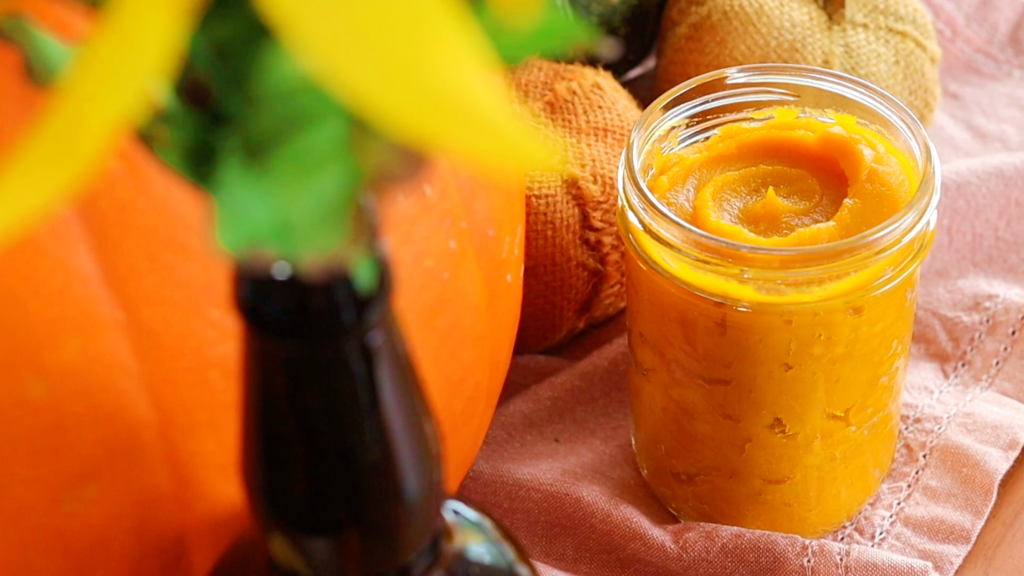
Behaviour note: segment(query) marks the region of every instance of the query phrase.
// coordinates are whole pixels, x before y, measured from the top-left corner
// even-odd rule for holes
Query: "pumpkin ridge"
[[[137,356],[145,365],[147,392],[158,413],[162,458],[173,467],[166,499],[181,509],[187,522],[179,532],[185,551],[182,561],[190,574],[204,574],[235,532],[243,528],[246,514],[238,458],[240,447],[240,362],[241,326],[231,298],[231,270],[228,259],[214,247],[210,229],[211,201],[147,150],[134,136],[122,144],[102,174],[103,187],[84,196],[77,208],[87,223],[115,295],[131,315],[125,330],[137,345]]]
[[[94,239],[95,229],[92,223],[77,210],[70,213],[74,223],[84,232],[81,236],[104,291],[110,296],[109,300],[116,308],[128,334],[125,340],[142,381],[153,381],[152,372],[145,362],[139,361],[140,355],[136,340],[142,332],[132,314],[128,313],[123,303],[124,296],[112,280],[108,264],[100,254]],[[189,462],[180,462],[171,452],[171,438],[162,424],[167,418],[157,407],[158,403],[149,386],[139,386],[139,397],[144,399],[150,417],[154,423],[153,432],[159,440],[159,451],[165,474],[173,488],[172,498],[177,509],[187,508],[182,471]],[[98,182],[106,181],[117,163],[123,162],[125,144],[118,148],[97,179]],[[189,551],[197,548],[191,541],[195,536],[184,524],[176,533],[178,545]],[[197,574],[194,555],[186,553],[179,559],[188,574]],[[101,192],[95,191],[74,203],[77,208]]]
[[[129,538],[138,530],[139,540],[123,544],[110,542],[108,534],[85,533],[77,545],[64,547],[62,554],[47,557],[43,548],[29,548],[3,557],[3,565],[48,566],[47,574],[57,566],[73,566],[81,574],[122,573],[126,566],[133,566],[142,573],[152,574],[161,567],[179,573],[187,550],[184,534],[188,523],[164,498],[177,492],[176,479],[158,441],[166,436],[155,424],[158,414],[151,396],[141,391],[147,386],[135,343],[125,331],[127,312],[104,265],[99,261],[88,223],[80,215],[81,200],[69,204],[31,233],[0,251],[0,257],[16,279],[19,266],[28,266],[28,277],[76,278],[79,284],[65,303],[60,298],[68,292],[51,285],[35,296],[37,308],[60,315],[66,306],[71,311],[83,305],[83,298],[93,298],[91,307],[105,310],[99,315],[78,313],[68,318],[76,330],[92,329],[91,336],[80,336],[84,347],[100,355],[62,362],[83,371],[68,376],[68,380],[93,382],[95,368],[105,372],[90,390],[72,386],[77,394],[51,397],[54,411],[72,417],[59,423],[42,414],[39,418],[45,426],[58,426],[57,435],[23,440],[37,447],[38,455],[6,463],[16,466],[66,467],[57,484],[41,482],[39,486],[23,486],[23,505],[50,512],[58,501],[63,509],[68,499],[100,494],[100,503],[79,509],[66,525],[79,527],[112,520],[113,538]],[[27,77],[24,54],[14,45],[0,41],[0,84],[5,85],[0,108],[0,151],[5,149],[38,109],[46,94]],[[108,446],[81,447],[86,451],[61,457],[59,445],[63,433],[74,444],[74,429],[83,425],[111,438],[111,432],[128,433],[133,439],[118,444],[133,447],[133,453],[123,459],[143,468],[109,468],[109,460],[121,460],[114,454],[104,453]],[[110,422],[91,420],[90,409],[106,410],[116,406],[128,411],[124,418]],[[31,356],[46,353],[44,349],[23,350],[28,357],[14,371],[53,361]],[[109,505],[149,502],[154,508],[113,513]],[[33,251],[35,265],[45,261],[60,268],[32,271]],[[5,529],[9,532],[25,528],[21,518],[16,517]],[[82,471],[90,471],[96,477],[79,486],[77,478]],[[27,9],[52,4],[48,1],[21,5],[33,16],[37,11]],[[157,514],[161,521],[144,520],[148,513]],[[106,182],[101,177],[96,180],[101,195]],[[61,527],[52,526],[55,533],[48,536],[61,538]],[[113,552],[118,556],[101,560],[99,554]],[[103,377],[117,382],[103,387]],[[23,310],[12,316],[25,318]],[[51,513],[49,523],[59,522]],[[54,327],[59,336],[62,326]],[[75,25],[73,18],[64,24]],[[106,372],[113,367],[121,371]],[[136,480],[134,474],[146,476]]]

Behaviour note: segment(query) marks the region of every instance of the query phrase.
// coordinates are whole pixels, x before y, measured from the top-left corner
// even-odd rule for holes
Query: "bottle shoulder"
[[[445,531],[436,546],[436,558],[425,568],[408,567],[394,574],[372,576],[536,576],[534,569],[519,546],[501,525],[472,506],[455,499],[448,499],[441,505]],[[266,545],[254,530],[236,540],[208,575],[213,576],[294,576],[295,573],[273,569],[268,556]],[[363,576],[354,574],[344,576]]]
[[[446,532],[437,566],[430,576],[536,576],[534,569],[518,544],[499,523],[470,505],[455,499],[448,499],[443,502],[441,510]]]

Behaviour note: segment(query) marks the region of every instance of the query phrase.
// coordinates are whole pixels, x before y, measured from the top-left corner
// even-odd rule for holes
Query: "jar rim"
[[[936,209],[940,195],[940,167],[935,149],[919,119],[900,101],[882,88],[848,74],[818,67],[794,64],[750,64],[722,69],[702,74],[672,88],[653,101],[642,113],[630,132],[620,168],[620,193],[625,194],[622,179],[628,178],[644,203],[681,230],[716,248],[759,256],[784,258],[788,256],[820,256],[874,245],[877,241],[897,233],[919,214],[922,219]],[[740,86],[757,81],[776,81],[826,90],[848,97],[867,105],[897,126],[920,148],[919,167],[921,175],[910,201],[891,217],[874,227],[850,237],[820,244],[801,246],[762,246],[723,238],[706,231],[683,219],[657,198],[637,172],[645,151],[646,136],[669,126],[660,125],[649,126],[656,114],[664,112],[675,98],[702,85],[721,79]],[[784,99],[785,88],[772,89]],[[794,100],[798,97],[790,93],[789,99]]]

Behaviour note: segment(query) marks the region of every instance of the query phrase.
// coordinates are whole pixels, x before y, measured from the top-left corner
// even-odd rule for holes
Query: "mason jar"
[[[657,496],[678,518],[818,537],[853,518],[878,489],[893,460],[900,424],[900,393],[907,373],[920,268],[933,240],[939,197],[939,161],[922,125],[905,106],[877,87],[839,72],[793,65],[751,65],[709,73],[672,89],[647,108],[632,130],[619,171],[619,225],[626,247],[627,316],[631,366],[629,377],[633,444],[640,470]],[[827,123],[840,113],[884,136],[901,155],[915,188],[906,204],[887,220],[854,236],[814,245],[764,246],[716,236],[684,220],[649,185],[661,158],[705,141],[734,123],[757,123],[777,107],[796,108]]]

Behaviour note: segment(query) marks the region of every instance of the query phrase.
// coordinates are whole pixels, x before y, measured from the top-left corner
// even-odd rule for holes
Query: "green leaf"
[[[194,34],[189,49],[188,60],[178,88],[184,99],[199,109],[217,112],[226,118],[237,118],[246,113],[252,68],[263,44],[274,41],[269,32],[252,10],[248,0],[213,0]],[[195,97],[195,90],[201,91],[200,98]]]
[[[266,252],[297,262],[347,251],[355,255],[350,265],[361,286],[375,286],[380,271],[366,261],[365,252],[346,248],[363,178],[353,147],[354,118],[313,83],[288,53],[276,42],[254,14],[247,0],[214,0],[192,39],[185,69],[174,91],[169,90],[161,111],[139,131],[144,141],[164,160],[214,195],[217,207],[217,234],[223,246],[240,258],[251,252]],[[22,48],[32,77],[41,84],[49,83],[65,69],[75,50],[23,17],[12,16],[0,19],[0,34]],[[375,163],[385,167],[387,148],[377,144]]]
[[[474,6],[479,21],[504,61],[509,64],[517,64],[532,56],[556,59],[578,52],[600,38],[601,32],[597,27],[586,21],[574,17],[571,11],[559,8],[556,0],[544,0],[542,10],[534,22],[523,25],[506,22],[500,16],[496,15],[488,2],[477,2]]]
[[[165,107],[144,126],[138,131],[142,140],[162,159],[194,182],[201,183],[208,177],[212,169],[211,163],[215,157],[214,140],[211,136],[217,131],[216,123],[211,115],[195,109],[185,104],[175,95],[171,95],[167,100]]]
[[[193,37],[185,69],[177,86],[177,97],[143,133],[158,154],[213,194],[217,209],[217,236],[223,247],[241,259],[253,253],[268,253],[297,263],[352,252],[350,233],[353,215],[362,185],[362,172],[353,151],[353,117],[317,87],[261,23],[246,0],[214,0]]]
[[[346,239],[361,183],[361,173],[350,147],[353,125],[352,117],[312,83],[291,58],[276,42],[265,42],[253,64],[250,77],[246,114],[238,119],[219,146],[219,157],[209,185],[218,205],[218,236],[224,247],[237,255],[266,250],[293,261],[325,256],[337,252]]]
[[[381,262],[376,256],[370,253],[362,253],[354,261],[350,269],[350,273],[353,285],[357,292],[362,295],[370,295],[376,293],[379,287],[381,274]]]
[[[246,0],[217,0],[212,2],[194,34],[189,48],[187,61],[174,93],[165,106],[140,132],[143,138],[160,157],[198,184],[207,187],[218,160],[217,148],[225,133],[231,131],[248,112],[249,82],[254,60],[264,44],[273,41],[268,31],[255,16]]]

